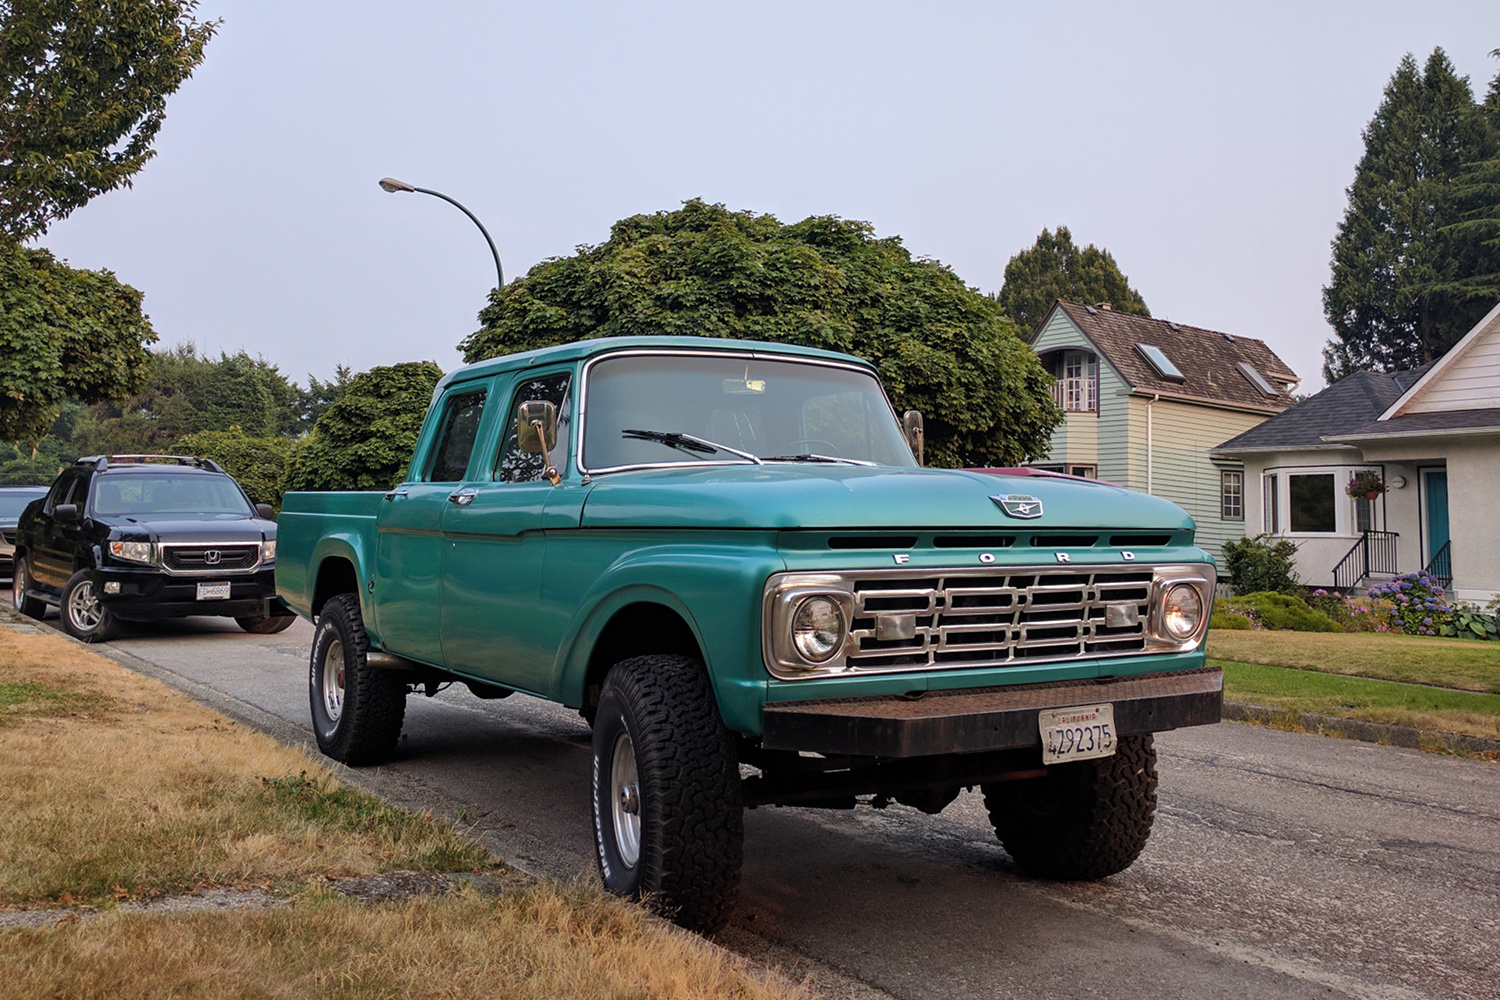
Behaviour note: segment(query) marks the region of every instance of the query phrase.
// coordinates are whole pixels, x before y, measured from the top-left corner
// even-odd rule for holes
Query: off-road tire
[[[382,764],[392,756],[401,732],[406,700],[406,682],[395,673],[370,667],[367,661],[368,643],[356,594],[341,594],[327,600],[317,620],[310,656],[309,691],[313,730],[322,753],[351,767]],[[336,669],[341,662],[344,672],[342,685],[338,685],[336,677],[329,679],[339,698],[336,708],[328,703],[324,683],[325,671]]]
[[[59,610],[62,625],[66,633],[81,641],[90,643],[110,641],[120,633],[119,620],[104,605],[100,596],[102,584],[98,574],[90,570],[79,570],[69,579],[62,592]]]
[[[982,788],[991,821],[1001,844],[1022,869],[1042,877],[1061,880],[1097,880],[1124,870],[1136,860],[1147,842],[1155,815],[1157,780],[1153,739],[1150,733],[1121,737],[1114,756],[1052,767],[1047,778],[986,784]]]
[[[733,738],[722,722],[703,663],[685,656],[656,655],[627,659],[612,667],[603,686],[593,733],[593,813],[597,857],[605,888],[627,899],[644,899],[658,913],[689,929],[707,933],[721,926],[731,910],[738,889],[742,859],[743,811],[738,764]],[[626,864],[616,826],[613,768],[622,739],[627,739],[635,757],[639,837],[636,863]]]
[[[12,590],[13,605],[18,612],[28,617],[40,620],[45,616],[46,602],[26,593],[32,582],[28,565],[24,557],[17,557],[13,565]]]
[[[241,629],[248,633],[257,634],[274,634],[286,630],[296,619],[296,615],[273,615],[271,616],[254,616],[236,617],[235,620]]]

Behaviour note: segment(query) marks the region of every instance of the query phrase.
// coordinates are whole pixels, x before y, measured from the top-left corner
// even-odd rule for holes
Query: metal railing
[[[1075,377],[1058,379],[1052,386],[1052,396],[1057,405],[1067,412],[1097,412],[1099,407],[1097,377]]]
[[[1398,533],[1392,532],[1366,530],[1334,569],[1334,588],[1346,592],[1374,573],[1393,575],[1397,573],[1397,545]]]
[[[1437,580],[1445,590],[1451,588],[1453,579],[1451,564],[1451,540],[1443,544],[1443,545],[1424,568],[1423,572]]]

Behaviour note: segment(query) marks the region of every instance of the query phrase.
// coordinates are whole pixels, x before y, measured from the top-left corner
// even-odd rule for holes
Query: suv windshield
[[[218,475],[131,474],[133,475],[100,476],[96,480],[93,507],[94,514],[101,516],[151,514],[221,515],[251,516],[253,511],[243,493],[229,477]]]
[[[709,356],[644,354],[610,357],[594,364],[588,372],[582,464],[591,471],[649,465],[710,463],[797,462],[865,464],[906,467],[915,465],[893,410],[875,377],[858,370],[810,361],[753,359],[732,355]]]

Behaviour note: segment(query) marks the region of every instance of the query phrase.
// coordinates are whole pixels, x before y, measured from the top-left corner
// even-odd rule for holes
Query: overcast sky
[[[542,260],[606,239],[612,221],[698,197],[794,221],[818,213],[868,221],[918,255],[942,260],[974,288],[998,291],[1007,259],[1056,224],[1110,251],[1156,316],[1263,339],[1313,388],[1321,387],[1320,350],[1330,334],[1320,306],[1332,241],[1367,125],[1402,54],[1444,48],[1480,98],[1500,67],[1500,2],[1029,3],[561,3],[203,0],[199,16],[224,20],[200,70],[171,100],[155,157],[128,188],[99,197],[38,241],[76,266],[111,269],[140,290],[163,345],[193,339],[203,350],[260,353],[294,379],[427,357],[450,371],[494,280],[493,262],[478,231],[455,209],[429,196],[383,193],[375,183],[386,174],[450,194],[473,210],[493,233],[510,279]]]

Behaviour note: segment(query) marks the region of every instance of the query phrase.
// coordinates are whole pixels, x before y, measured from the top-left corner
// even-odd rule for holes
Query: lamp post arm
[[[493,256],[497,271],[497,291],[504,286],[503,272],[500,256],[493,240],[484,225],[474,214],[458,201],[438,191],[414,186],[412,190],[440,198],[456,207],[466,215],[478,228],[483,235],[488,244]]]

